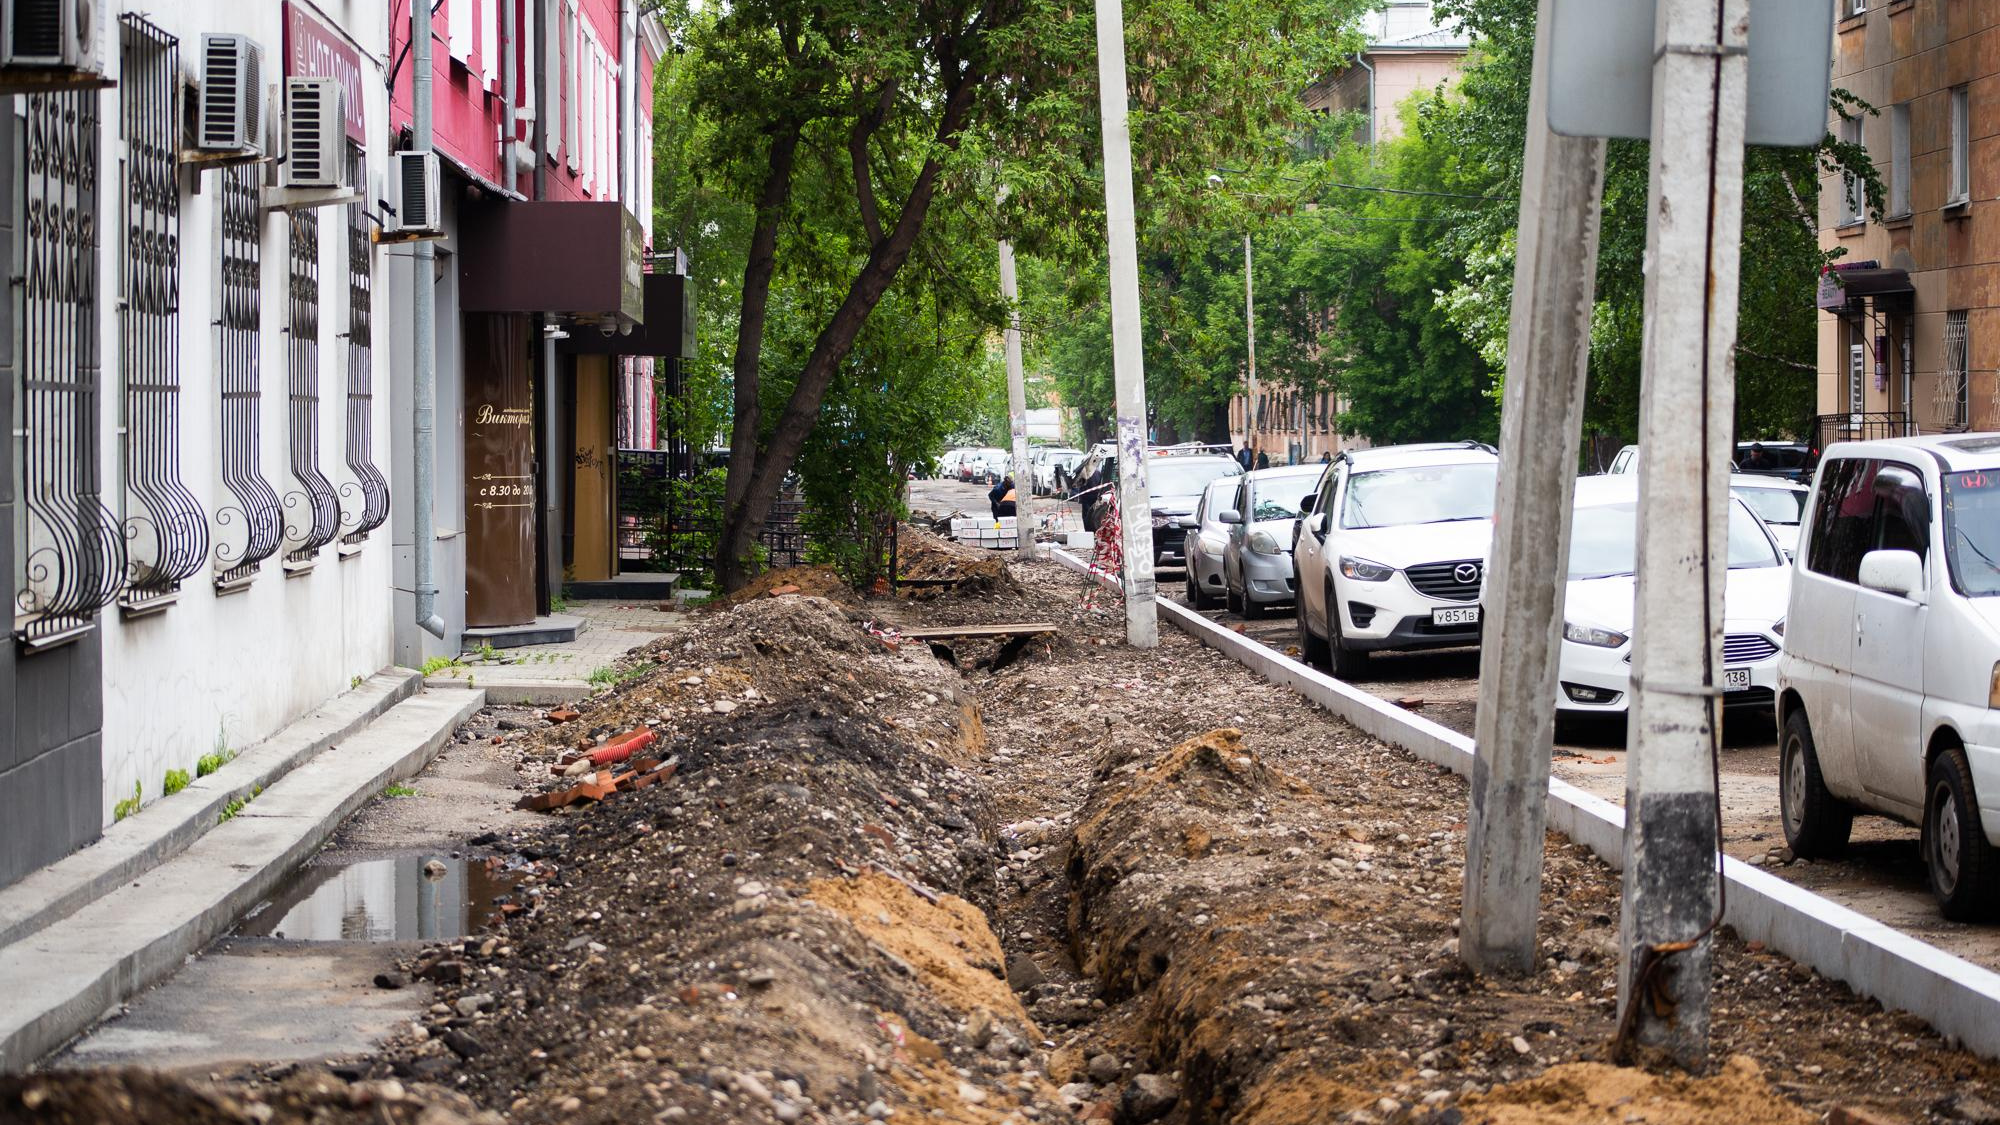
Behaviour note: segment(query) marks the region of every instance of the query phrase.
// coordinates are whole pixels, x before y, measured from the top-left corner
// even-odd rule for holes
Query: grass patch
[[[640,664],[621,670],[612,665],[598,666],[586,678],[588,682],[599,687],[612,687],[642,675],[656,667],[650,664]]]
[[[410,798],[418,796],[418,791],[412,786],[401,783],[396,783],[388,786],[381,792],[381,796],[389,798]]]
[[[134,814],[139,810],[143,802],[143,790],[142,783],[135,781],[134,791],[132,797],[116,802],[114,806],[114,822],[121,821]]]
[[[421,666],[421,674],[427,678],[443,670],[460,668],[464,666],[462,661],[455,657],[435,656],[426,659]]]
[[[236,816],[257,796],[261,794],[262,786],[254,786],[248,795],[240,795],[228,801],[218,815],[218,824],[224,823]]]
[[[187,770],[173,769],[166,772],[163,784],[164,795],[171,796],[185,789],[191,782],[192,778]]]

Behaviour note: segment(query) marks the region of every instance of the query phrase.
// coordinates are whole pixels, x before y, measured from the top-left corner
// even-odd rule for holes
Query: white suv
[[[1298,528],[1294,549],[1297,579],[1295,605],[1305,658],[1347,679],[1366,673],[1369,652],[1476,645],[1480,634],[1479,594],[1491,540],[1498,460],[1490,446],[1465,442],[1385,447],[1344,452],[1331,465]]]
[[[1799,856],[1829,856],[1844,848],[1856,813],[1872,813],[1919,825],[1929,883],[1947,919],[1991,918],[2000,908],[2000,619],[2000,434],[1969,434],[1835,444],[1825,452],[1808,506],[1796,561],[1780,669],[1780,804],[1787,841]]]

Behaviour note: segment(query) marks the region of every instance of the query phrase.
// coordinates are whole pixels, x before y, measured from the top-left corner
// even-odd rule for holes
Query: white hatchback
[[[1637,554],[1637,474],[1582,477],[1576,484],[1558,676],[1558,713],[1572,717],[1593,714],[1624,715],[1629,707]],[[1771,715],[1791,576],[1778,542],[1740,498],[1731,498],[1728,517],[1728,568],[1724,596],[1723,686],[1725,707]]]
[[[1918,825],[1930,887],[1947,919],[1976,920],[2000,913],[2000,434],[1987,433],[1842,443],[1828,447],[1815,481],[1795,565],[1780,681],[1780,809],[1787,842],[1800,856],[1827,856],[1844,849],[1856,813],[1873,813]]]
[[[1397,446],[1343,452],[1329,466],[1307,513],[1298,521],[1294,549],[1297,589],[1294,599],[1304,655],[1310,663],[1330,664],[1336,676],[1352,679],[1366,672],[1370,652],[1477,645],[1480,637],[1479,595],[1491,541],[1498,461],[1491,447],[1472,442]]]

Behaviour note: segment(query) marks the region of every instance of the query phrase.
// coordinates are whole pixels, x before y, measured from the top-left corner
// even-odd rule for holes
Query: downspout
[[[518,21],[516,0],[501,0],[504,45],[503,62],[503,141],[501,156],[503,164],[502,186],[509,192],[517,191],[517,138],[516,106],[518,98]]]
[[[558,439],[558,414],[560,399],[557,388],[556,319],[545,313],[542,318],[542,416],[544,420],[539,486],[543,513],[543,551],[546,562],[544,597],[552,603],[562,589],[560,490],[557,474],[561,460]],[[547,0],[530,0],[534,5],[536,111],[533,120],[532,178],[534,198],[539,201],[548,199],[548,122],[556,107],[555,77],[547,66],[550,41]],[[557,46],[559,50],[567,50],[567,44]]]
[[[1376,72],[1363,53],[1356,56],[1356,63],[1368,72],[1368,87],[1366,113],[1371,164],[1373,160],[1373,150],[1377,135],[1375,119],[1376,105]]]
[[[446,625],[435,609],[437,590],[434,571],[435,371],[435,245],[425,238],[413,244],[413,456],[415,480],[413,554],[415,585],[415,621],[423,630],[442,640]],[[413,148],[421,152],[432,148],[433,80],[431,56],[431,5],[420,1],[411,5],[413,120]]]

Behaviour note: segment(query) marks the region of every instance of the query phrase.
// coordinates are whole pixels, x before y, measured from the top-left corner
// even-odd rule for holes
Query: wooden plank
[[[1019,623],[938,627],[902,630],[899,637],[910,640],[937,640],[957,638],[985,638],[1050,633],[1058,631],[1058,626],[1051,622]]]

